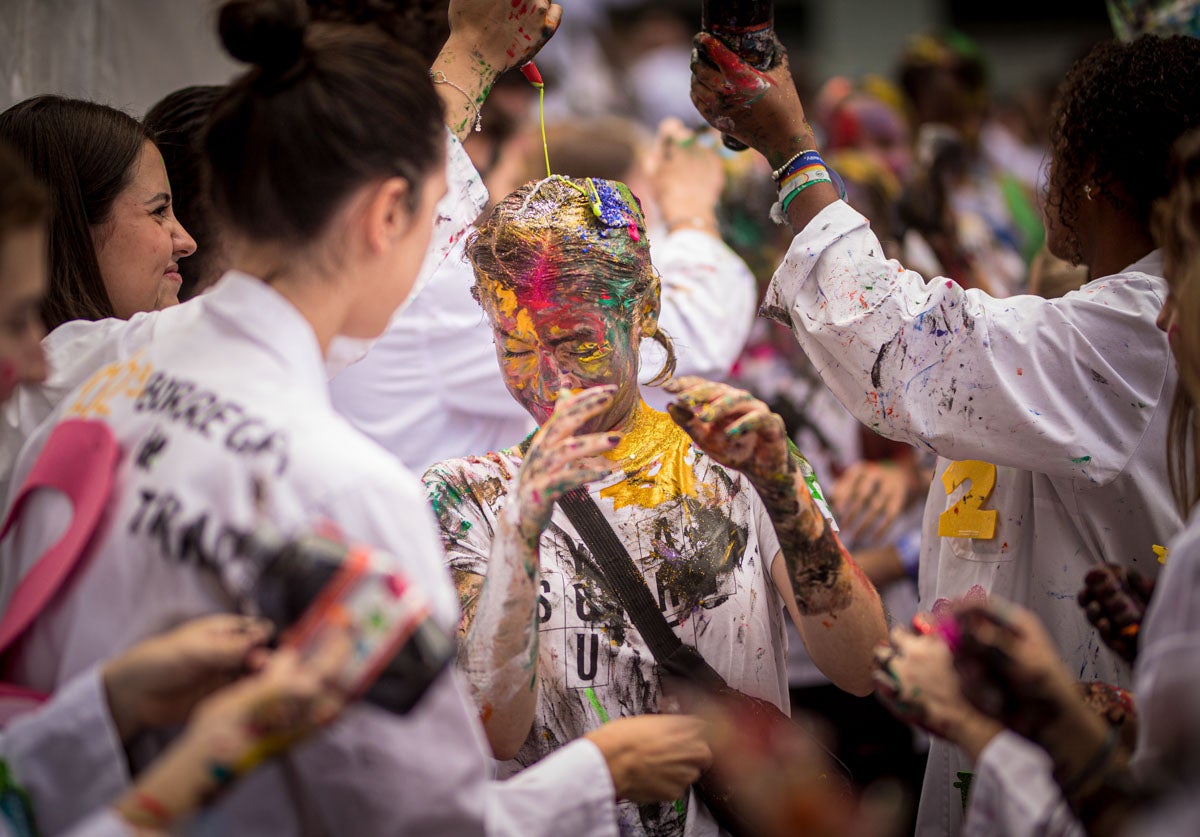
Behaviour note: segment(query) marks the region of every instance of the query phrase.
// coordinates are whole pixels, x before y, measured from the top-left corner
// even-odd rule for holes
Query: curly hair
[[[1065,236],[1063,255],[1076,264],[1083,260],[1078,225],[1080,203],[1088,184],[1148,230],[1153,203],[1169,192],[1168,163],[1172,143],[1200,122],[1200,40],[1184,36],[1157,37],[1147,34],[1128,44],[1112,41],[1099,44],[1072,67],[1059,89],[1052,118],[1051,135],[1052,162],[1047,208],[1056,213]]]

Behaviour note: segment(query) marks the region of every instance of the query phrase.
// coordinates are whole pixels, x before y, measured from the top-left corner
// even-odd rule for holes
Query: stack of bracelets
[[[771,207],[770,216],[775,223],[782,225],[787,224],[787,210],[793,200],[804,190],[817,183],[828,183],[837,187],[840,197],[845,198],[845,189],[839,176],[825,164],[818,151],[810,150],[797,154],[772,173],[772,178],[778,185],[780,199]]]

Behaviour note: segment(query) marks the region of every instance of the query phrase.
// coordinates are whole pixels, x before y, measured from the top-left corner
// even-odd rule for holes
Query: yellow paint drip
[[[1167,560],[1169,551],[1167,547],[1155,544],[1157,545],[1152,545],[1152,549],[1157,558],[1159,564],[1165,565]]]
[[[695,476],[689,456],[691,440],[666,414],[652,409],[642,402],[633,425],[616,448],[605,455],[623,469],[626,476],[620,483],[601,489],[600,496],[613,501],[615,509],[633,505],[650,508],[687,496],[697,497]]]

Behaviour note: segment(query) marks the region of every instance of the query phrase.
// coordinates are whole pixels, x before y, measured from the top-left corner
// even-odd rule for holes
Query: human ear
[[[642,337],[651,337],[658,329],[658,319],[661,312],[661,285],[658,276],[654,275],[651,283],[643,293],[638,314]]]
[[[399,177],[391,177],[376,185],[367,202],[365,216],[368,246],[375,252],[383,252],[389,249],[411,229],[413,222],[413,213],[409,207],[410,185],[406,179]]]

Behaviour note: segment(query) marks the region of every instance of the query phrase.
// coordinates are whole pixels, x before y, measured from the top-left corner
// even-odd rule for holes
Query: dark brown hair
[[[49,252],[50,283],[41,311],[48,331],[73,319],[96,320],[115,316],[96,258],[93,228],[107,221],[115,198],[129,185],[135,164],[149,136],[136,119],[114,108],[86,101],[47,95],[27,99],[0,114],[0,138],[12,145],[34,175],[44,183],[50,195]]]
[[[225,87],[212,85],[186,87],[168,94],[146,113],[142,123],[154,138],[163,158],[173,192],[172,206],[176,218],[197,243],[196,253],[179,262],[179,271],[182,277],[179,300],[187,300],[215,280],[225,270],[225,250],[220,239],[220,228],[208,196],[207,168],[201,144],[209,118]]]
[[[442,161],[445,138],[442,108],[422,58],[375,27],[309,22],[306,6],[299,0],[230,0],[219,9],[219,32],[229,53],[254,67],[233,83],[214,110],[203,145],[210,167],[212,201],[223,222],[233,231],[254,240],[301,246],[318,235],[353,191],[376,179],[398,176],[409,181],[411,206],[416,207],[423,180]]]
[[[1168,171],[1172,144],[1200,121],[1200,39],[1186,36],[1161,37],[1145,35],[1128,44],[1111,41],[1097,45],[1069,71],[1059,90],[1052,117],[1051,136],[1052,159],[1048,202],[1054,206],[1066,235],[1067,256],[1076,264],[1083,259],[1077,228],[1080,202],[1085,199],[1085,185],[1093,184],[1143,229],[1149,230],[1153,202],[1166,195],[1171,185]]]
[[[25,229],[38,224],[45,224],[49,215],[49,198],[44,188],[22,163],[18,155],[6,144],[0,143],[0,248],[10,231]]]

